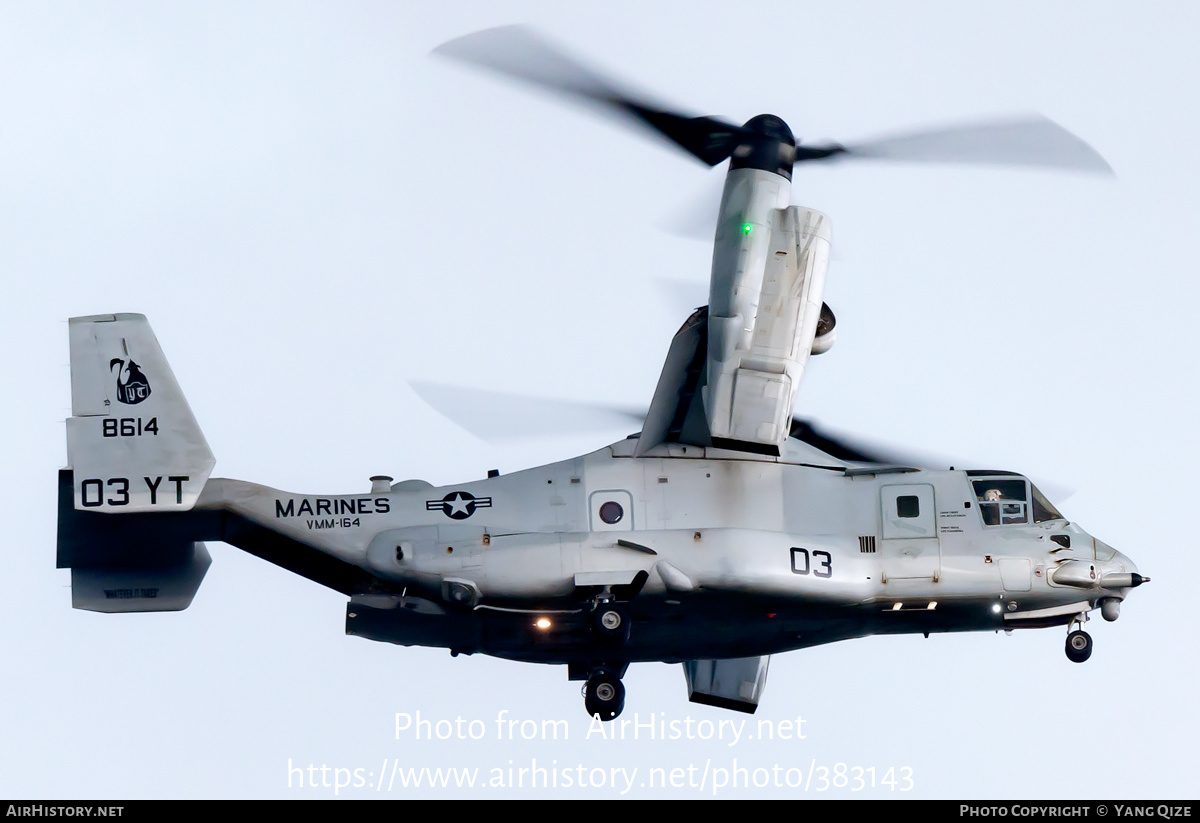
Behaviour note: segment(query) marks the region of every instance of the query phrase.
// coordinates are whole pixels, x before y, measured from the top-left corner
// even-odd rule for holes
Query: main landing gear
[[[586,682],[583,688],[585,708],[589,716],[598,717],[603,721],[608,721],[618,717],[624,707],[625,689],[620,678],[614,674],[606,671],[599,671],[591,676]]]
[[[592,630],[598,642],[603,645],[610,647],[622,646],[628,639],[630,632],[630,620],[624,609],[612,602],[599,602],[592,613]]]
[[[585,670],[587,677],[583,690],[585,708],[589,716],[598,717],[604,722],[618,717],[624,707],[625,691],[621,678],[628,664],[620,661],[622,654],[620,650],[629,641],[631,622],[627,609],[616,601],[611,592],[607,588],[593,599],[589,618],[591,635],[601,651]]]
[[[1088,616],[1084,612],[1069,624],[1069,629],[1077,625],[1081,627],[1071,630],[1067,637],[1065,647],[1066,656],[1073,662],[1080,663],[1084,662],[1090,658],[1093,648],[1093,642],[1091,636],[1081,629]]]

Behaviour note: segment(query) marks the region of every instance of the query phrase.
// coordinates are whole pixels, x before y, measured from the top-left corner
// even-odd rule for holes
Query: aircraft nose
[[[1114,556],[1114,560],[1124,571],[1137,576],[1137,566],[1128,556],[1120,552],[1116,552]],[[1143,578],[1144,581],[1149,578]]]
[[[1131,559],[1119,552],[1113,551],[1111,559],[1103,564],[1101,577],[1099,582],[1102,589],[1111,590],[1115,596],[1100,599],[1101,614],[1109,622],[1115,621],[1119,616],[1121,603],[1125,592],[1144,583],[1149,582],[1150,578],[1140,575]]]
[[[1111,559],[1103,563],[1102,568],[1101,586],[1112,589],[1117,588],[1129,588],[1136,587],[1150,580],[1150,578],[1139,574],[1135,563],[1127,556],[1097,541],[1097,548],[1103,547],[1112,553]]]

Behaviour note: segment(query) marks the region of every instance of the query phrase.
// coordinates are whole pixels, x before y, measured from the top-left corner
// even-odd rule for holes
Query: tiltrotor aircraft
[[[1050,121],[1035,118],[914,134],[852,146],[800,144],[781,118],[761,114],[738,126],[713,117],[684,116],[623,90],[521,28],[480,32],[445,44],[438,53],[565,93],[648,126],[710,166],[729,160],[714,246],[709,303],[689,317],[674,337],[640,433],[587,455],[523,471],[436,488],[423,481],[374,477],[369,491],[339,495],[296,494],[237,480],[210,478],[213,456],[145,318],[134,313],[77,317],[69,322],[73,414],[67,422],[69,466],[60,472],[58,567],[71,569],[72,606],[100,612],[164,612],[188,607],[211,561],[203,541],[223,541],[348,596],[345,632],[368,639],[567,666],[568,679],[583,681],[587,713],[611,720],[624,706],[623,674],[632,661],[681,662],[691,701],[754,712],[772,654],[874,634],[925,633],[1067,626],[1066,656],[1080,662],[1091,656],[1092,640],[1081,628],[1094,608],[1113,621],[1130,590],[1146,581],[1130,559],[1066,520],[1025,476],[1004,470],[934,470],[884,461],[823,436],[791,415],[806,361],[834,343],[834,316],[822,300],[830,249],[830,219],[818,212],[789,204],[791,175],[797,163],[868,157],[1054,165],[1105,171],[1109,167],[1094,151]]]

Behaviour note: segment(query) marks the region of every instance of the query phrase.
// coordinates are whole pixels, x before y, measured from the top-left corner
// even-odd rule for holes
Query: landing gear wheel
[[[610,646],[618,646],[624,644],[628,639],[630,631],[630,619],[623,609],[611,603],[603,603],[596,608],[592,616],[592,626],[597,638],[602,644]]]
[[[1067,638],[1065,649],[1067,657],[1073,662],[1082,663],[1090,658],[1093,648],[1093,641],[1089,634],[1081,630],[1077,630],[1070,633]]]
[[[592,676],[586,683],[584,689],[585,708],[589,716],[598,716],[603,721],[608,721],[618,717],[624,707],[625,690],[620,678],[608,673],[601,673]]]

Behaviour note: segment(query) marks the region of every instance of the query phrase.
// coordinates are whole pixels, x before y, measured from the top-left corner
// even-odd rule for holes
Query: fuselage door
[[[934,488],[928,484],[884,485],[880,491],[882,538],[881,563],[885,581],[903,579],[924,579],[936,581],[940,574],[940,546],[937,530]]]

